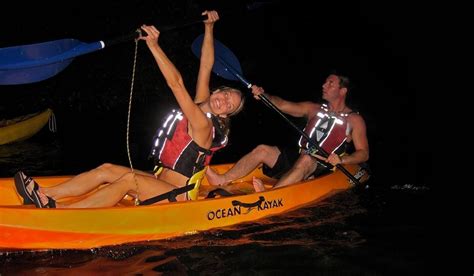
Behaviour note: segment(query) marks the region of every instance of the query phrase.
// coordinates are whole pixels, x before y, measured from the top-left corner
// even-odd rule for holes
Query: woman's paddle
[[[130,41],[139,37],[139,29],[133,32],[113,39],[88,43],[82,42],[75,39],[63,39],[41,43],[0,48],[0,85],[14,85],[38,82],[54,76],[67,67],[75,57],[96,51],[117,44]],[[204,16],[174,25],[160,27],[160,31],[164,32],[192,25],[201,22],[207,18],[208,17]]]
[[[217,75],[230,80],[237,80],[243,83],[247,88],[251,88],[252,84],[243,77],[240,62],[230,49],[214,38],[215,57],[216,61],[212,69]],[[296,130],[313,146],[314,146],[324,158],[330,155],[303,131],[290,120],[286,117],[284,113],[280,110],[264,95],[260,93],[259,97],[265,105],[275,111],[288,123]],[[204,35],[199,35],[194,41],[191,46],[194,54],[199,58],[201,54],[201,47]],[[336,167],[349,177],[352,182],[356,184],[360,184],[358,180],[348,171],[341,165],[337,163]]]

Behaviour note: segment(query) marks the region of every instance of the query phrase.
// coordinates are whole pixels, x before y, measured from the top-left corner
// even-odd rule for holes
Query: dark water
[[[432,257],[428,224],[430,190],[426,187],[403,184],[385,187],[376,183],[383,180],[375,178],[366,186],[345,191],[323,201],[285,214],[249,223],[214,230],[174,239],[87,250],[57,250],[38,252],[1,252],[0,257],[0,275],[58,275],[66,273],[121,275],[126,274],[147,275],[157,273],[169,274],[240,275],[302,274],[357,275],[424,275],[432,269]],[[35,175],[51,175],[72,172],[65,168],[64,156],[64,143],[46,129],[27,141],[0,147],[0,165],[4,173],[20,167],[26,168]]]

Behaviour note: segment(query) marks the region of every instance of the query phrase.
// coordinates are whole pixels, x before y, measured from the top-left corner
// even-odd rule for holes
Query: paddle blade
[[[104,48],[104,42],[84,43],[74,39],[63,39],[42,43],[9,47],[0,49],[0,85],[12,85],[38,82],[51,77],[59,73],[72,62],[73,58],[77,56]]]
[[[18,69],[14,69],[0,70],[0,85],[14,85],[38,82],[54,76],[60,72],[72,62],[72,59],[61,62],[41,66],[26,68]]]
[[[231,67],[240,74],[242,74],[242,71],[239,60],[237,58],[233,53],[233,52],[220,42],[214,38],[215,57],[216,61],[213,66],[212,71],[219,76],[229,80],[239,80],[239,78],[233,73],[229,71],[228,67]],[[192,51],[199,59],[201,55],[201,49],[204,35],[202,34],[196,38],[192,44]],[[227,67],[223,64],[219,60],[225,61]]]

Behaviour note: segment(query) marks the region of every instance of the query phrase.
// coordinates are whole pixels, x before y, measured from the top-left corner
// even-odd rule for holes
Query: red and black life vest
[[[349,134],[350,134],[351,128],[347,121],[347,118],[350,113],[342,113],[330,112],[327,105],[323,104],[320,109],[320,110],[314,117],[309,120],[304,129],[304,131],[312,140],[329,154],[332,153],[341,154],[345,152],[345,143]],[[302,135],[299,140],[299,144],[300,148],[310,154],[315,154],[317,151],[316,147],[310,144]]]
[[[223,132],[217,117],[209,113],[205,114],[213,121],[213,141],[210,149],[206,149],[199,146],[188,133],[188,121],[181,111],[177,110],[173,110],[166,118],[161,127],[159,127],[153,139],[153,145],[149,158],[153,157],[156,165],[171,169],[187,177],[191,177],[195,173],[201,170],[210,163],[212,157],[214,152],[226,146],[228,138]]]

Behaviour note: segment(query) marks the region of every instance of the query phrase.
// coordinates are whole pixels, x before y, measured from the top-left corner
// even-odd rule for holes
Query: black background
[[[349,98],[349,104],[363,115],[367,123],[370,148],[370,163],[376,177],[385,185],[398,184],[431,185],[431,152],[429,144],[419,140],[430,129],[425,125],[424,112],[418,108],[425,88],[419,79],[432,26],[422,14],[428,14],[429,7],[400,2],[331,1],[319,2],[275,1],[207,1],[173,0],[169,1],[126,1],[66,2],[54,5],[43,2],[29,3],[27,9],[20,3],[13,3],[0,19],[1,40],[0,47],[6,47],[43,42],[65,38],[74,38],[87,43],[117,37],[132,31],[144,23],[159,26],[177,25],[190,20],[206,9],[218,9],[222,19],[216,23],[215,37],[232,50],[239,59],[245,77],[253,83],[263,86],[266,91],[292,101],[320,100],[322,83],[333,68],[345,73],[354,80],[355,87]],[[0,87],[0,114],[7,118],[50,107],[55,111],[59,131],[55,135],[61,142],[61,173],[75,173],[92,168],[104,162],[128,164],[126,144],[127,115],[132,77],[135,44],[131,41],[78,57],[63,71],[51,78],[37,83]],[[163,114],[176,103],[145,44],[139,42],[129,135],[132,159],[135,167],[148,168],[152,164],[146,159],[154,132]],[[229,147],[216,154],[213,163],[234,162],[259,143],[274,144],[293,144],[299,135],[274,112],[249,96],[244,111],[234,118]],[[191,43],[204,29],[200,23],[191,26],[162,33],[160,43],[170,58],[182,73],[189,91],[193,92],[199,63],[190,50]],[[241,84],[213,76],[213,86],[224,84],[235,86],[247,91]],[[304,120],[291,118],[299,126],[304,127]]]

